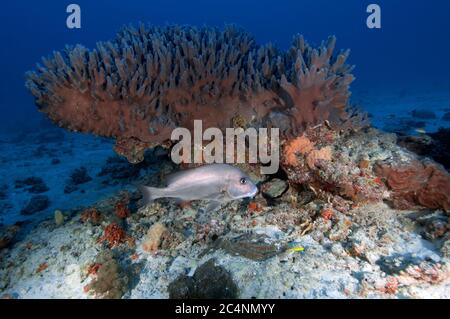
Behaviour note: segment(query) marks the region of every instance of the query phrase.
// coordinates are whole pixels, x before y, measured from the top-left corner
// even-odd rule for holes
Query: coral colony
[[[38,65],[37,71],[27,73],[27,86],[36,99],[36,103],[42,112],[59,125],[75,131],[88,132],[116,139],[115,150],[133,163],[143,161],[145,149],[159,145],[167,147],[172,145],[172,132],[179,138],[176,129],[185,128],[193,132],[196,120],[201,120],[202,129],[219,128],[223,131],[232,128],[278,128],[285,147],[281,157],[282,165],[293,183],[325,187],[349,198],[381,198],[383,182],[366,184],[360,176],[353,178],[351,172],[337,181],[331,180],[336,164],[332,169],[324,167],[323,163],[330,163],[333,155],[331,144],[339,144],[341,132],[360,130],[368,125],[366,116],[349,105],[349,85],[353,80],[352,67],[345,63],[350,51],[334,54],[335,38],[331,37],[318,48],[313,48],[299,35],[295,36],[291,46],[286,52],[269,45],[258,46],[251,35],[233,26],[226,27],[223,31],[213,28],[198,28],[186,26],[146,27],[142,25],[137,29],[127,27],[121,30],[113,41],[100,43],[91,51],[81,46],[68,47],[62,52],[55,52],[52,58],[43,58],[44,66]],[[388,186],[392,188],[394,201],[398,207],[419,204],[426,207],[449,209],[450,182],[447,173],[436,165],[412,161],[407,168],[389,163],[377,163],[379,178],[387,179]],[[192,162],[191,154],[180,152],[179,162]],[[260,156],[264,165],[276,157]],[[414,177],[414,183],[409,182],[416,168],[422,173]],[[194,163],[201,162],[199,154],[194,152]],[[314,172],[318,167],[326,173]],[[222,148],[221,144],[213,148],[217,151]],[[296,159],[299,155],[306,163]],[[318,149],[316,143],[325,145]],[[422,194],[414,194],[420,188]],[[233,161],[227,156],[228,163]]]
[[[112,41],[99,43],[92,51],[79,45],[55,53],[27,75],[27,85],[41,111],[62,128],[116,139],[115,151],[126,158],[110,157],[102,168],[81,167],[73,171],[61,193],[77,199],[87,195],[86,188],[116,186],[114,195],[69,211],[62,207],[15,244],[21,225],[0,227],[0,249],[11,249],[6,258],[0,258],[0,292],[6,296],[20,292],[20,297],[42,296],[41,284],[30,286],[36,277],[56,285],[45,285],[49,297],[142,298],[373,298],[445,296],[450,274],[448,259],[450,255],[449,221],[450,203],[450,177],[446,168],[399,145],[398,135],[386,133],[369,126],[366,115],[351,106],[349,100],[352,67],[347,64],[348,51],[336,52],[334,36],[314,49],[298,34],[286,52],[271,45],[258,45],[250,34],[231,25],[224,30],[183,26],[149,27],[123,28]],[[204,169],[203,165],[214,161],[233,163],[233,169],[244,172],[260,191],[254,197],[230,201],[213,210],[204,209],[205,201],[177,202],[162,197],[142,206],[143,196],[133,185],[162,187],[170,173],[186,168]],[[32,216],[53,204],[44,193],[53,185],[35,177],[16,181],[16,189],[31,193],[20,216]],[[0,199],[8,196],[8,188],[0,186]],[[227,147],[234,142],[238,145],[232,152]],[[402,143],[413,143],[403,138]]]
[[[198,120],[194,120],[194,136],[192,141],[191,132],[186,128],[178,128],[174,129],[171,136],[171,140],[181,140],[172,147],[171,156],[172,161],[177,164],[184,163],[249,163],[254,164],[258,163],[265,164],[269,164],[269,166],[261,166],[260,170],[262,174],[273,174],[277,172],[279,168],[279,128],[270,128],[270,135],[267,128],[259,128],[258,131],[252,127],[244,129],[240,127],[236,128],[226,128],[226,134],[225,141],[221,129],[211,127],[202,132],[202,121]],[[213,140],[204,147],[204,140]],[[224,156],[224,141],[226,154]]]
[[[43,65],[27,75],[27,86],[35,97],[40,110],[56,123],[71,130],[91,133],[116,139],[115,151],[126,156],[130,162],[136,163],[143,160],[143,153],[146,148],[170,143],[171,132],[178,127],[193,129],[193,120],[202,120],[204,129],[214,127],[222,129],[234,127],[276,127],[284,137],[301,133],[308,127],[327,121],[336,129],[364,125],[364,117],[349,108],[349,85],[353,80],[350,66],[345,63],[348,56],[348,51],[334,55],[335,37],[331,38],[317,49],[313,48],[300,36],[295,36],[291,48],[284,52],[270,45],[258,46],[251,35],[240,29],[230,26],[221,31],[217,29],[174,26],[145,28],[142,24],[138,29],[128,27],[119,32],[113,41],[98,44],[96,49],[89,50],[81,46],[68,47],[62,52],[56,52],[53,57],[44,59]]]

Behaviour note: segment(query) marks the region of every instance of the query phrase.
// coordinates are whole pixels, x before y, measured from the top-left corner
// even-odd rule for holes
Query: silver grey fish
[[[144,186],[139,187],[143,195],[143,201],[145,205],[157,198],[176,198],[183,201],[202,200],[209,200],[210,202],[206,208],[206,212],[214,210],[224,203],[238,199],[255,196],[258,191],[256,186],[247,175],[238,168],[225,164],[210,164],[191,169],[183,170],[168,176],[166,180],[166,188],[159,188]]]

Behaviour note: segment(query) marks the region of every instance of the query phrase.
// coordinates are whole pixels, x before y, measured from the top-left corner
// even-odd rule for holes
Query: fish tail
[[[139,189],[143,197],[142,201],[144,205],[146,205],[150,203],[154,200],[158,198],[163,197],[161,193],[161,189],[153,187],[143,186],[138,186]]]

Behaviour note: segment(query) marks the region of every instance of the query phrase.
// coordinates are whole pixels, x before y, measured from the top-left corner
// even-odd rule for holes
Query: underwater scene
[[[1,4],[0,147],[0,298],[5,299],[419,299],[450,299],[450,37],[449,0],[297,1],[242,0],[142,1],[99,0],[45,1],[20,0]]]

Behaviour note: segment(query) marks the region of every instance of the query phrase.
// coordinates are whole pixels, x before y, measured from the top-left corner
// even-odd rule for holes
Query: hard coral
[[[388,186],[392,191],[392,201],[394,206],[399,209],[409,209],[417,205],[433,209],[442,209],[448,212],[450,211],[450,176],[443,168],[430,161],[413,160],[407,163],[399,164],[388,162],[379,162],[374,168],[376,174],[385,179]]]
[[[251,35],[236,27],[226,27],[223,31],[209,27],[198,28],[186,26],[146,27],[142,25],[137,29],[127,27],[120,31],[112,41],[99,43],[95,49],[89,50],[82,46],[68,47],[62,52],[56,52],[52,57],[43,59],[44,66],[38,65],[36,71],[27,73],[27,86],[36,99],[36,105],[54,121],[64,128],[116,138],[116,151],[126,156],[130,162],[142,162],[145,149],[157,145],[167,145],[174,127],[193,128],[193,119],[203,119],[203,127],[232,127],[237,113],[240,123],[256,126],[261,125],[279,127],[283,135],[298,134],[309,126],[328,121],[335,127],[351,127],[364,122],[364,118],[348,107],[349,85],[353,79],[350,66],[346,64],[348,51],[334,54],[335,38],[332,37],[318,48],[313,48],[300,36],[295,36],[291,47],[285,53],[270,45],[258,46]]]

